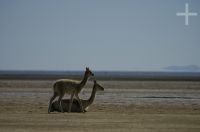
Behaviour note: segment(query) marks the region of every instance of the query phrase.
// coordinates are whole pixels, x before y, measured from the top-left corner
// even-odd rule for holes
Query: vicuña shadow
[[[87,100],[85,100],[81,99],[82,104],[84,111],[85,112],[86,112],[89,106],[93,103],[96,93],[96,91],[104,91],[104,88],[95,81],[97,80],[94,80],[94,83],[92,92],[90,98]],[[77,99],[74,99],[72,104],[71,111],[72,112],[82,112],[80,104]],[[70,101],[70,99],[63,99],[65,100],[61,100],[61,104],[64,112],[68,112]],[[61,112],[60,108],[59,103],[60,102],[57,101],[53,102],[51,109],[51,112],[58,111],[56,112]]]

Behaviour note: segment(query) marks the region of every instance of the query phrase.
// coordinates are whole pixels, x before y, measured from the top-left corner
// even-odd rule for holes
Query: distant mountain
[[[166,70],[171,71],[184,72],[200,72],[200,66],[194,65],[188,65],[186,66],[170,66],[163,68]]]

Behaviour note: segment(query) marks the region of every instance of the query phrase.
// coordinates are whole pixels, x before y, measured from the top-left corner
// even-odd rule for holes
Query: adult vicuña
[[[92,103],[93,103],[96,93],[96,91],[104,91],[104,88],[95,81],[97,80],[94,80],[94,83],[92,92],[90,98],[87,100],[82,100],[81,98],[81,100],[83,107],[84,111],[88,111],[87,110]],[[81,112],[81,107],[78,101],[79,100],[74,99],[73,102],[71,110],[71,112]],[[50,111],[52,112],[56,111],[60,112],[59,103],[60,102],[57,101],[53,102],[53,103]],[[62,104],[61,102],[64,111],[68,111],[70,101],[69,99],[66,99],[62,100]]]
[[[83,77],[82,81],[71,80],[67,79],[60,79],[55,82],[53,86],[54,93],[51,99],[50,99],[48,111],[49,114],[51,109],[52,103],[52,102],[58,95],[59,97],[59,99],[58,100],[61,112],[64,112],[62,106],[61,101],[63,97],[65,94],[66,93],[71,94],[70,102],[68,112],[71,112],[71,108],[74,96],[75,95],[81,107],[82,112],[84,112],[84,110],[82,104],[78,95],[86,83],[88,79],[90,76],[94,76],[94,75],[90,70],[90,69],[86,67],[86,72],[85,70],[84,79]]]

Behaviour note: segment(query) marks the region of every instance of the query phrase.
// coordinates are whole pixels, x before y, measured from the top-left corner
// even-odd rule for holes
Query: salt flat
[[[98,81],[106,90],[102,92],[97,92],[96,98],[94,102],[86,113],[59,113],[55,112],[51,114],[47,114],[48,102],[52,94],[52,80],[48,80],[44,81],[40,80],[0,80],[0,131],[21,131],[19,132],[27,131],[69,131],[137,131],[135,132],[145,131],[200,131],[200,82],[166,81]],[[89,97],[91,92],[92,82],[89,82],[83,90],[80,96],[85,99]],[[66,94],[65,98],[70,98]]]

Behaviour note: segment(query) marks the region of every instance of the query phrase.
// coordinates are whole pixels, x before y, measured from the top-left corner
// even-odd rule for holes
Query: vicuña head
[[[88,68],[90,67],[86,67],[86,74],[89,78],[89,76],[94,76],[93,72]]]
[[[95,87],[97,91],[104,91],[104,88],[99,84],[98,84],[96,80],[92,81],[94,82],[94,89]]]

